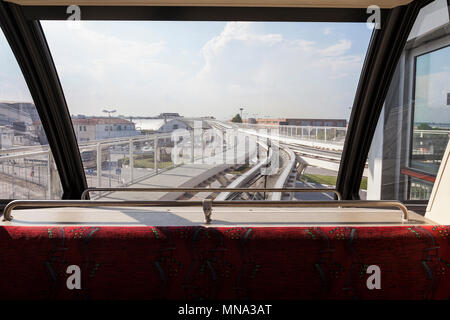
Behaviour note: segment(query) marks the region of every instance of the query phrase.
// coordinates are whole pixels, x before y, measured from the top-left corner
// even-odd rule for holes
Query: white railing
[[[158,151],[165,148],[165,141],[160,141],[171,137],[171,134],[155,134],[153,135],[106,139],[84,142],[79,142],[79,148],[83,158],[83,152],[91,151],[91,159],[83,159],[85,171],[89,186],[97,187],[104,186],[125,186],[151,174],[155,174],[173,167],[168,160],[162,168]],[[0,150],[0,198],[5,199],[13,198],[26,199],[55,199],[60,198],[62,191],[58,176],[57,170],[48,145],[34,145]],[[134,163],[136,157],[153,153],[153,170],[142,168],[135,168]],[[143,146],[152,144],[151,152],[143,151]],[[124,159],[128,160],[127,165],[123,165]],[[122,166],[118,164],[121,160]],[[111,169],[115,169],[113,174]]]
[[[175,167],[179,164],[172,157],[174,133],[155,133],[155,134],[87,141],[78,143],[83,162],[86,177],[89,187],[121,187],[128,186],[152,176]],[[211,121],[214,133],[203,131],[196,136],[193,131],[189,131],[184,139],[187,148],[183,150],[185,162],[196,162],[200,158],[202,163],[218,163],[228,157],[235,161],[248,153],[237,149],[237,144],[246,144],[243,136],[252,137],[252,146],[256,141],[256,137],[268,138],[277,142],[276,136],[280,136],[278,142],[294,141],[301,144],[310,141],[324,141],[328,143],[342,144],[346,133],[346,128],[332,127],[268,126],[263,125],[224,123],[217,121]],[[55,199],[60,197],[62,192],[56,168],[48,145],[36,145],[0,150],[0,198],[35,199]]]
[[[89,187],[122,187],[130,185],[180,165],[172,159],[173,133],[157,133],[149,135],[145,135],[78,142],[87,181]],[[57,199],[61,197],[62,191],[55,163],[52,158],[52,154],[48,145],[34,145],[0,150],[0,199]],[[188,148],[182,152],[186,153],[185,162],[210,163],[208,152],[212,150],[214,163],[233,147],[236,154],[236,137],[222,136],[215,130],[208,133],[202,132],[197,138],[191,130],[184,138]],[[211,143],[214,139],[220,143]]]
[[[270,134],[285,137],[308,141],[317,141],[338,144],[344,144],[347,131],[347,127],[310,126],[303,126],[281,125],[269,125],[241,123],[231,123],[240,128],[258,130],[267,130]]]

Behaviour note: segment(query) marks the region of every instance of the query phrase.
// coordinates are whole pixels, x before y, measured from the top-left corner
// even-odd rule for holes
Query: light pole
[[[243,120],[242,116],[244,115],[242,113],[244,108],[242,106],[240,109],[241,120]]]
[[[101,112],[108,113],[109,117],[111,117],[111,113],[114,113],[118,110],[112,109],[114,110],[107,110],[105,109]]]
[[[109,117],[110,118],[111,118],[111,114],[116,112],[116,110],[115,109],[111,110],[107,110],[105,109],[101,112],[108,113]],[[109,127],[108,130],[108,137],[110,137],[110,131],[111,127]]]
[[[111,187],[111,150],[108,150],[109,152],[109,161],[108,165],[109,169],[109,187]],[[111,110],[107,110],[105,109],[101,112],[108,113],[109,117],[110,118],[111,118],[111,114],[116,112],[116,109]],[[110,132],[112,128],[112,126],[111,125],[108,129],[108,136],[110,139]],[[101,156],[97,154],[97,158],[99,156]],[[107,148],[109,149],[109,147]]]

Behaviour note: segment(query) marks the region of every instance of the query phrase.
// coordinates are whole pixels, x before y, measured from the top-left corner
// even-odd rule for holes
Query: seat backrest
[[[450,299],[450,247],[448,226],[323,227],[245,227],[207,228],[199,226],[185,227],[98,227],[82,226],[60,227],[0,227],[0,299],[155,299],[196,300],[337,299]]]

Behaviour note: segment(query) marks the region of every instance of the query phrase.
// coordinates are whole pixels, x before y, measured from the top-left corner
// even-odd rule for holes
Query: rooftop
[[[85,117],[87,118],[72,118],[72,123],[75,125],[87,125],[108,124],[131,124],[134,123],[130,121],[122,118],[116,118],[110,117],[112,118],[102,117],[89,117],[91,118]],[[40,119],[39,121],[34,121],[33,124],[39,124],[41,123]]]

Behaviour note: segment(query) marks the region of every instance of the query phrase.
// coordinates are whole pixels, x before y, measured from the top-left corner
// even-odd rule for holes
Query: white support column
[[[238,145],[238,141],[237,130],[234,130],[234,164],[237,164],[238,160],[237,161],[238,155],[238,151],[237,149]]]
[[[372,142],[371,147],[368,154],[368,172],[367,195],[367,200],[381,200],[382,176],[383,166],[383,139],[384,131],[384,108],[383,108],[376,128]]]
[[[97,160],[97,187],[102,187],[101,183],[102,167],[102,152],[101,145],[99,142],[97,145],[97,155],[96,153]]]
[[[226,156],[227,146],[226,141],[227,137],[226,132],[225,130],[221,132],[223,133],[222,140],[222,152],[223,160],[222,164],[226,164],[227,163]]]
[[[249,136],[247,135],[245,135],[245,164],[248,165],[249,165]]]
[[[194,163],[195,161],[195,139],[194,130],[192,130],[190,134],[191,140],[191,163]]]
[[[204,163],[204,155],[206,143],[205,142],[205,132],[202,128],[201,139],[201,162]]]

